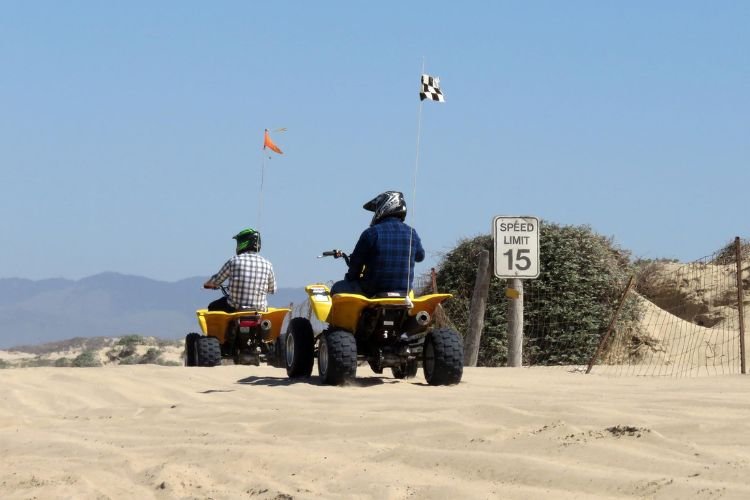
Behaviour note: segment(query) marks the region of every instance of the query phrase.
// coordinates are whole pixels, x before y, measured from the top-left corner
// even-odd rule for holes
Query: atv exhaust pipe
[[[263,319],[259,324],[262,337],[264,340],[268,341],[271,335],[272,323],[269,319]]]
[[[422,332],[431,322],[431,318],[430,314],[426,311],[418,311],[414,316],[410,316],[407,320],[405,326],[405,331],[410,335]]]
[[[431,318],[429,313],[425,311],[420,311],[415,315],[415,319],[418,325],[423,326],[427,326],[430,322]]]

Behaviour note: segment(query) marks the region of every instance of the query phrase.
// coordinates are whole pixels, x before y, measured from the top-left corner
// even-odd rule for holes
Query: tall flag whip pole
[[[415,165],[413,177],[412,212],[412,220],[414,217],[416,202],[416,196],[417,178],[419,163],[420,144],[421,134],[422,108],[423,101],[427,99],[438,102],[445,102],[440,86],[439,78],[425,74],[425,64],[423,57],[422,65],[420,89],[419,95],[420,99],[418,111],[418,120]],[[409,249],[408,257],[409,263],[407,274],[407,292],[409,287],[409,280],[412,271],[411,266],[411,253],[413,233],[413,228],[410,232]],[[411,307],[411,301],[407,293],[406,301]]]
[[[261,180],[260,183],[258,202],[258,211],[257,226],[257,230],[260,231],[261,227],[262,214],[263,198],[264,174],[265,170],[266,156],[265,151],[262,156]]]
[[[262,159],[261,177],[259,197],[258,219],[257,226],[258,231],[260,231],[262,216],[263,198],[264,176],[266,164],[266,148],[278,154],[283,154],[282,150],[271,140],[268,129],[264,129],[264,141]],[[286,130],[285,128],[275,130],[282,132]],[[268,159],[270,159],[269,155]]]

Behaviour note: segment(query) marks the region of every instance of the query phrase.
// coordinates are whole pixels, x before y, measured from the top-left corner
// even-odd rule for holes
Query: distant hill
[[[142,277],[112,273],[104,273],[77,280],[56,279],[34,280],[12,278],[0,279],[0,350],[22,345],[32,345],[77,337],[118,336],[133,334],[169,339],[177,339],[198,328],[194,312],[220,296],[220,292],[201,289],[204,277],[194,277],[175,282],[164,282]],[[285,307],[292,303],[302,303],[305,299],[305,291],[301,288],[280,288],[275,295],[269,295],[269,306]]]

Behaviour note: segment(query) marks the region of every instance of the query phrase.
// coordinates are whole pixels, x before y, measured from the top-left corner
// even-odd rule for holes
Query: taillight
[[[240,333],[249,333],[250,331],[258,326],[260,322],[258,317],[247,317],[243,318],[240,318],[238,322],[238,326]]]

